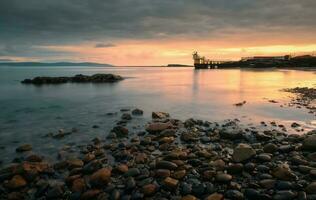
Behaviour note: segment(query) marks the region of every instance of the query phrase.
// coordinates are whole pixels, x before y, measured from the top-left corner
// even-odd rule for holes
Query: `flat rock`
[[[154,122],[149,124],[148,124],[146,128],[146,132],[147,131],[151,133],[154,133],[163,131],[172,127],[172,124],[169,122],[166,123],[162,122]]]
[[[247,160],[251,158],[255,155],[256,155],[256,152],[250,145],[246,144],[240,144],[234,149],[233,156],[233,160],[236,162],[242,162]]]

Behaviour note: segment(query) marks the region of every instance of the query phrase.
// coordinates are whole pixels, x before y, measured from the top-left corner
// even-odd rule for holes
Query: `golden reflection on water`
[[[316,85],[316,77],[315,73],[303,71],[283,70],[274,70],[270,71],[262,70],[193,70],[191,74],[186,71],[172,71],[165,75],[161,75],[160,80],[162,92],[163,95],[168,95],[173,94],[171,90],[176,89],[176,95],[172,95],[172,98],[180,99],[185,98],[192,98],[201,101],[218,101],[223,104],[231,104],[236,102],[245,100],[253,102],[261,102],[264,98],[268,99],[281,100],[285,99],[292,94],[279,91],[285,88],[298,87],[312,87]]]

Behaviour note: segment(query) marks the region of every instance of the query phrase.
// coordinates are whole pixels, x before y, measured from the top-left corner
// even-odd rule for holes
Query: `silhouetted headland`
[[[35,67],[39,66],[43,67],[44,66],[53,66],[51,67],[58,66],[84,66],[101,67],[110,67],[114,65],[100,63],[86,62],[74,63],[76,62],[56,62],[52,63],[38,62],[2,62],[1,61],[0,66],[22,66],[20,67],[27,66],[33,66],[31,67],[37,66]]]
[[[194,68],[198,69],[231,68],[311,68],[316,67],[316,57],[311,55],[306,55],[293,57],[289,55],[281,56],[263,56],[245,57],[238,61],[217,61],[211,60],[201,56],[196,52],[194,52],[193,56],[194,64]]]

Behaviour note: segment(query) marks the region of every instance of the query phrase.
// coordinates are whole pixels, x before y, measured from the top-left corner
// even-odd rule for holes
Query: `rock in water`
[[[249,159],[255,155],[256,155],[256,152],[250,145],[246,144],[239,144],[234,150],[233,156],[233,160],[236,162],[241,162],[245,161]]]
[[[143,110],[137,108],[133,110],[132,113],[134,115],[143,115]]]
[[[169,113],[163,112],[152,112],[152,118],[155,119],[162,119],[170,117]]]
[[[172,128],[172,124],[170,122],[166,123],[160,122],[155,122],[153,123],[149,123],[151,124],[147,125],[146,130],[151,133],[161,132],[162,131],[170,128],[171,126]]]
[[[20,146],[16,149],[16,152],[20,152],[31,151],[32,150],[32,146],[29,144],[24,144]]]
[[[123,137],[127,137],[129,132],[130,131],[126,128],[122,126],[117,126],[113,128],[111,132],[115,133],[116,137],[122,138]]]
[[[26,84],[33,84],[37,85],[48,84],[58,84],[71,82],[78,83],[86,83],[90,82],[95,83],[111,83],[119,81],[124,79],[121,76],[112,74],[95,74],[91,76],[88,76],[80,74],[72,77],[36,77],[32,79],[26,79],[22,81],[21,82],[21,83]]]
[[[316,134],[308,136],[304,139],[302,147],[304,150],[312,151],[316,151]]]

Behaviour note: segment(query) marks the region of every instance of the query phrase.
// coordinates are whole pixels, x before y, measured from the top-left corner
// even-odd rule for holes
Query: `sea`
[[[235,120],[250,126],[260,126],[262,121],[267,123],[274,122],[285,126],[289,134],[302,134],[316,127],[316,117],[305,108],[296,106],[287,106],[294,95],[281,90],[285,88],[300,87],[316,87],[316,71],[276,69],[255,70],[247,69],[227,69],[195,70],[189,67],[63,67],[59,66],[53,67],[35,66],[22,67],[2,66],[0,70],[0,161],[4,164],[10,162],[15,158],[25,156],[14,151],[20,144],[31,144],[34,152],[48,157],[54,161],[61,150],[84,144],[97,137],[106,140],[106,137],[119,120],[123,112],[137,108],[144,110],[144,116],[135,116],[128,124],[131,133],[136,132],[143,128],[150,119],[152,111],[161,111],[170,113],[171,117],[182,120],[190,118],[205,120],[212,122],[224,122],[228,120]],[[45,85],[39,86],[20,84],[21,80],[38,76],[72,76],[78,74],[91,75],[98,73],[112,73],[124,76],[124,80],[116,83],[88,84],[71,83],[55,85]],[[50,134],[56,134],[60,130],[67,132],[75,129],[77,132],[60,139],[55,139],[48,136]],[[289,126],[294,122],[301,124],[304,131],[298,132]],[[246,101],[245,105],[237,107],[233,104]]]

